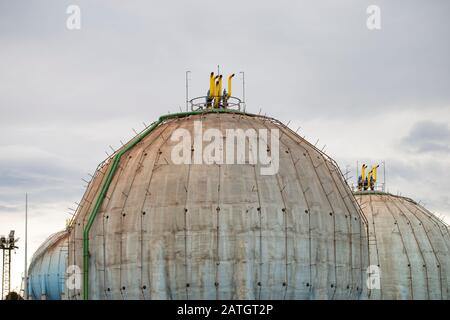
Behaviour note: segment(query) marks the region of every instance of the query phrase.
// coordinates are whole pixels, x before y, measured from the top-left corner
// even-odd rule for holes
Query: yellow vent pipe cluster
[[[379,166],[380,165],[372,166],[366,177],[366,170],[368,167],[367,165],[363,164],[361,168],[361,176],[359,177],[358,184],[358,191],[362,191],[363,190],[365,191],[369,189],[374,191],[376,182],[377,176],[377,170]]]
[[[210,72],[210,86],[208,100],[210,101],[214,100],[214,107],[216,108],[220,106],[222,102],[223,102],[222,106],[226,106],[228,98],[231,97],[232,87],[232,79],[234,76],[234,74],[229,75],[228,78],[228,91],[225,97],[223,94],[222,89],[222,80],[223,76],[221,75],[214,75],[214,72]],[[207,105],[210,106],[210,104]]]

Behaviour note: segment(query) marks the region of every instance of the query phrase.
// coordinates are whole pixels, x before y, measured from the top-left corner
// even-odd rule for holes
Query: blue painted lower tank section
[[[39,248],[33,256],[28,273],[28,295],[30,299],[36,300],[40,300],[44,299],[49,300],[60,300],[64,298],[65,282],[65,276],[67,260],[68,246],[68,233],[65,231],[61,231],[50,236]]]

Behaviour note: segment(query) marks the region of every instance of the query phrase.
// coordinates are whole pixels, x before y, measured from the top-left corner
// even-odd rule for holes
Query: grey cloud
[[[82,189],[83,182],[80,179],[80,175],[77,170],[54,155],[48,154],[41,152],[37,149],[31,152],[23,151],[23,148],[10,148],[11,153],[6,155],[6,148],[0,148],[3,152],[0,155],[0,202],[6,202],[13,203],[18,200],[22,200],[23,196],[26,192],[30,193],[41,201],[57,200],[78,197]],[[0,211],[9,211],[5,205],[5,210],[0,209]],[[33,149],[31,146],[27,149]]]
[[[24,208],[18,207],[20,206],[4,205],[0,204],[0,212],[17,212],[23,209]]]
[[[450,153],[450,126],[446,123],[430,121],[422,121],[415,124],[411,129],[408,135],[402,139],[402,144],[408,149],[414,152],[425,153]]]
[[[136,1],[128,6],[119,1],[96,2],[78,1],[82,11],[82,28],[78,33],[65,30],[65,8],[70,2],[20,2],[15,6],[6,6],[1,10],[0,35],[2,42],[0,57],[0,80],[7,86],[0,88],[3,121],[29,122],[38,120],[42,122],[69,120],[73,122],[100,121],[106,116],[118,117],[132,113],[137,119],[177,110],[184,100],[184,70],[193,70],[191,86],[191,95],[202,95],[206,89],[208,72],[219,63],[230,71],[246,70],[248,107],[257,112],[260,107],[277,117],[317,118],[330,116],[348,118],[349,114],[363,114],[373,112],[387,112],[394,106],[398,108],[441,108],[449,105],[450,93],[447,89],[450,49],[449,41],[444,41],[449,25],[447,14],[450,4],[446,1],[439,1],[425,8],[420,1],[378,1],[382,11],[382,31],[369,32],[365,25],[367,7],[373,1],[356,1],[308,3],[291,1],[247,3],[232,1],[220,7],[220,15],[216,6],[207,1],[179,2],[161,2],[156,6],[146,1]],[[236,85],[236,94],[240,93],[240,85]]]

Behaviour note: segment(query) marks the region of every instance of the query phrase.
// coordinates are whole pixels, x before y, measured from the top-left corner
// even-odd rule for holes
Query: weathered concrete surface
[[[371,264],[379,265],[381,272],[381,285],[380,290],[370,290],[370,299],[450,299],[450,235],[448,226],[441,221],[430,212],[410,199],[385,193],[375,192],[359,192],[354,195],[360,204],[363,211],[369,221],[369,248]]]
[[[66,270],[68,247],[68,235],[67,231],[61,231],[50,236],[38,249],[33,256],[29,268],[28,274],[29,278],[28,283],[28,291],[30,299],[39,300],[43,299],[56,300],[64,299]]]
[[[89,295],[91,299],[358,299],[366,296],[366,269],[369,264],[367,240],[367,223],[340,172],[329,158],[286,127],[268,118],[226,114],[205,114],[169,120],[162,124],[122,157],[100,211],[95,220],[89,235],[90,242]],[[192,132],[195,119],[203,122],[203,128],[234,129],[264,128],[280,130],[280,170],[275,176],[260,175],[259,165],[244,164],[214,165],[176,165],[170,160],[173,143],[169,138],[175,129],[184,128]],[[111,161],[106,161],[97,171],[84,196],[71,228],[69,243],[69,265],[83,266],[83,230]],[[67,290],[68,299],[82,299],[81,290]]]

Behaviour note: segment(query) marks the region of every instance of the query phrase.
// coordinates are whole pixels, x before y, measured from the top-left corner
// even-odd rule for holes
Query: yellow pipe
[[[210,92],[209,97],[213,97],[215,93],[215,81],[214,72],[211,72],[210,77]]]
[[[215,98],[217,95],[218,85],[218,81],[219,75],[216,75],[214,78],[214,90],[212,94]]]
[[[219,77],[219,81],[218,96],[221,97],[222,97],[222,75],[220,75]]]
[[[228,92],[227,97],[229,98],[231,96],[232,92],[232,79],[235,75],[234,73],[232,74],[228,77]]]
[[[373,179],[373,184],[375,185],[377,178],[377,168],[380,166],[378,165],[373,167],[372,166],[373,175],[372,173]]]
[[[365,168],[366,168],[365,164],[363,164],[361,170],[361,182],[362,183],[358,184],[358,190],[361,191],[364,189],[365,175]]]
[[[214,107],[218,107],[220,101],[219,96],[220,95],[219,92],[219,81],[217,81],[219,80],[215,81],[215,85],[214,100]],[[218,76],[215,77],[218,78]]]
[[[220,75],[219,77],[218,75],[218,80],[216,81],[216,85],[215,100],[214,105],[216,108],[219,107],[220,101],[221,103],[222,89],[222,75]],[[217,76],[216,77],[217,79]]]
[[[365,178],[365,168],[367,167],[364,163],[362,166],[361,172],[361,176],[363,184],[364,184]]]

